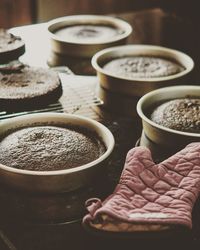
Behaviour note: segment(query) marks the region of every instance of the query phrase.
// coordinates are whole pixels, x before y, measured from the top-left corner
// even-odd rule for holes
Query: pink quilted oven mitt
[[[119,183],[112,194],[103,202],[96,198],[87,200],[86,204],[89,214],[84,217],[83,221],[83,225],[104,231],[117,232],[150,231],[159,231],[180,228],[190,229],[192,226],[192,210],[195,202],[199,196],[200,186],[200,143],[192,143],[182,150],[166,160],[157,165],[152,160],[150,151],[147,148],[141,147],[134,148],[128,152],[125,164]]]

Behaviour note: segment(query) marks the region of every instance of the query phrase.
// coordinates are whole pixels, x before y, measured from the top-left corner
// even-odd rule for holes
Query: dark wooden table
[[[116,141],[116,145],[108,167],[107,180],[101,180],[97,185],[97,189],[89,187],[84,190],[80,190],[80,213],[75,214],[74,218],[77,222],[64,223],[71,220],[62,221],[53,224],[47,221],[31,220],[31,212],[34,208],[25,204],[23,194],[14,193],[14,197],[16,208],[16,214],[14,209],[9,213],[9,206],[13,209],[13,203],[9,204],[5,201],[10,194],[10,191],[0,186],[0,207],[0,250],[8,249],[13,250],[17,249],[24,250],[51,250],[72,249],[76,250],[83,249],[149,249],[199,249],[200,245],[200,205],[197,203],[194,209],[193,229],[190,235],[183,236],[177,235],[173,235],[173,237],[164,237],[158,234],[151,237],[134,237],[127,239],[103,237],[86,232],[81,225],[81,218],[85,212],[83,203],[83,199],[95,194],[104,197],[113,190],[119,178],[124,162],[127,151],[134,146],[141,134],[141,127],[140,120],[136,117],[128,117],[104,109],[97,95],[89,105],[84,105],[84,101],[78,106],[70,106],[68,100],[69,92],[66,93],[66,102],[61,100],[61,112],[67,112],[85,115],[104,123],[113,133]],[[119,15],[119,17],[129,21],[133,26],[133,35],[129,38],[129,43],[150,44],[162,45],[186,52],[194,58],[196,66],[192,78],[193,83],[198,84],[200,76],[198,73],[200,66],[200,49],[199,51],[200,38],[194,25],[189,19],[173,15],[175,14],[166,13],[159,9],[144,11]],[[58,66],[60,61],[52,61],[52,56],[49,45],[49,40],[46,31],[46,24],[38,24],[24,27],[16,27],[13,31],[24,38],[26,45],[26,54],[20,59],[24,62],[30,65],[47,67],[47,61],[51,62],[51,65]],[[94,94],[98,81],[95,76],[88,76],[66,76],[63,82],[67,91],[72,87],[70,96],[72,95],[83,87],[92,89]],[[80,62],[66,60],[62,58],[62,64],[70,67],[75,74],[85,74],[89,73],[93,74],[88,61],[80,64]],[[69,200],[74,194],[68,194]],[[16,114],[9,114],[11,118]],[[60,108],[56,106],[56,110]]]

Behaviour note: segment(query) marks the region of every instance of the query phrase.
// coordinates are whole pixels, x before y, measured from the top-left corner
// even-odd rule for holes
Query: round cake
[[[18,59],[25,51],[25,45],[21,38],[10,33],[6,30],[2,29],[0,29],[0,63],[3,63],[8,62],[12,60]]]
[[[25,65],[21,62],[18,60],[14,60],[7,63],[1,64],[0,65],[0,73],[13,73],[21,71],[24,67]]]
[[[184,67],[175,62],[163,58],[146,56],[133,56],[131,57],[116,58],[106,63],[103,67],[105,70],[120,77],[123,77],[131,79],[138,78],[149,78],[164,77],[172,75],[179,73],[184,70]]]
[[[67,128],[54,126],[48,125],[50,126],[37,126],[24,128],[14,131],[3,138],[0,142],[0,163],[7,166],[14,168],[35,171],[49,171],[74,168],[86,164],[95,160],[101,156],[106,151],[104,144],[96,134],[81,127],[71,127]]]
[[[183,98],[181,99],[176,99],[168,101],[160,105],[159,105],[151,112],[150,119],[154,122],[165,127],[185,132],[200,133],[200,99],[196,98]]]
[[[91,25],[87,24],[89,25],[77,25],[65,27],[59,29],[54,32],[54,34],[60,37],[61,39],[66,40],[70,40],[74,42],[78,42],[82,43],[87,42],[95,42],[93,43],[99,42],[99,38],[102,42],[102,40],[107,40],[117,35],[122,33],[122,31],[118,29],[111,26],[97,25]]]
[[[54,102],[61,96],[62,92],[62,88],[60,80],[57,73],[49,69],[25,67],[18,72],[6,73],[0,73],[0,106],[8,109],[11,108],[22,108],[20,107],[27,108],[25,107],[47,104]]]

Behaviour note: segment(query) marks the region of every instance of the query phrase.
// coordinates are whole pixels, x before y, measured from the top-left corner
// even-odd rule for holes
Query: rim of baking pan
[[[137,112],[141,119],[150,125],[161,130],[174,134],[182,135],[191,137],[200,138],[200,133],[195,133],[185,132],[168,128],[164,126],[158,124],[149,119],[145,114],[143,110],[143,106],[147,100],[152,99],[154,99],[155,95],[160,95],[162,96],[164,94],[173,92],[176,90],[180,91],[181,90],[185,89],[186,90],[195,90],[200,92],[200,86],[193,85],[187,86],[189,85],[182,85],[178,86],[175,86],[165,87],[158,89],[152,91],[146,94],[142,97],[139,100],[136,107]],[[170,94],[168,99],[169,100],[170,98]]]
[[[51,38],[59,42],[74,44],[85,45],[106,44],[116,42],[120,40],[122,40],[126,38],[131,34],[132,30],[132,26],[127,22],[121,19],[115,17],[99,15],[73,15],[69,16],[66,16],[58,18],[52,20],[47,23],[47,28]],[[106,22],[112,26],[117,27],[123,31],[122,34],[117,34],[114,36],[105,40],[105,39],[101,40],[99,38],[98,42],[88,41],[77,41],[73,39],[67,38],[69,39],[63,39],[59,36],[53,33],[56,29],[55,28],[56,25],[63,24],[68,24],[73,23],[73,25],[78,24],[89,24],[89,22],[93,23],[96,21],[97,24],[102,24]]]
[[[186,54],[180,51],[160,46],[150,45],[146,44],[142,45],[130,44],[128,45],[116,46],[104,49],[98,52],[93,56],[91,61],[92,65],[96,71],[108,76],[123,80],[127,80],[127,82],[129,81],[130,83],[134,81],[141,82],[158,82],[172,80],[183,76],[191,72],[194,67],[194,62],[192,58]],[[162,57],[162,55],[163,51],[165,54],[170,54],[169,58],[173,59],[172,55],[173,56],[174,56],[175,61],[179,61],[176,58],[177,56],[183,58],[188,65],[186,66],[183,62],[179,62],[181,65],[185,67],[185,69],[179,73],[168,76],[160,77],[144,78],[140,78],[134,77],[136,78],[125,77],[119,76],[106,70],[101,67],[99,63],[100,63],[101,57],[105,57],[109,55],[111,59],[119,58],[124,56],[129,57],[133,51],[137,52],[137,50],[144,50],[142,54],[143,56],[147,55],[145,56],[151,55],[150,52],[153,51],[159,52],[158,56]],[[117,57],[115,53],[120,53],[119,57]],[[148,53],[144,53],[145,50]],[[133,54],[137,56],[137,53]],[[138,53],[139,56],[142,53]],[[167,57],[165,56],[163,55],[163,57]],[[113,53],[113,58],[112,56]]]
[[[110,130],[102,124],[101,123],[89,118],[83,116],[71,114],[45,113],[39,113],[35,114],[30,114],[8,119],[5,120],[0,122],[0,131],[2,126],[6,126],[8,125],[17,123],[22,121],[22,122],[26,120],[26,124],[28,125],[27,121],[32,121],[28,124],[34,124],[34,119],[51,118],[53,124],[53,121],[56,126],[56,122],[52,119],[60,118],[64,118],[69,121],[62,122],[62,124],[66,123],[66,125],[69,124],[73,124],[73,122],[70,123],[70,121],[75,120],[80,120],[89,124],[94,127],[93,132],[94,130],[97,134],[97,130],[101,131],[106,137],[108,141],[108,145],[106,145],[106,152],[98,158],[95,160],[83,165],[69,169],[58,170],[48,171],[38,171],[26,170],[18,169],[7,166],[0,163],[0,169],[15,173],[26,175],[35,176],[33,175],[42,176],[56,176],[78,172],[93,167],[98,164],[105,160],[112,152],[114,147],[115,141],[113,136]],[[104,143],[105,144],[105,140],[102,139]],[[35,121],[35,124],[37,124],[37,121]],[[44,122],[40,124],[45,124],[45,122]],[[19,126],[15,128],[20,128],[20,126]]]

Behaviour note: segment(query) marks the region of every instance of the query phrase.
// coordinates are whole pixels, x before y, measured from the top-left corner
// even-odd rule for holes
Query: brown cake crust
[[[75,42],[88,42],[86,41],[93,42],[99,42],[99,38],[101,41],[103,40],[107,41],[109,39],[116,36],[117,35],[122,33],[122,31],[118,29],[111,26],[101,25],[94,25],[85,24],[81,25],[75,25],[62,28],[59,29],[54,32],[56,35],[63,39],[69,39]]]
[[[54,126],[35,126],[21,129],[11,133],[3,138],[0,142],[0,163],[13,168],[40,171],[48,171],[66,169],[77,167],[86,164],[99,158],[105,151],[105,146],[97,136],[97,135],[92,132],[86,131],[82,128],[75,127],[65,128]]]
[[[6,63],[10,61],[15,60],[19,58],[19,56],[23,55],[25,51],[25,45],[21,38],[10,33],[6,30],[4,29],[0,29],[0,63]]]
[[[184,70],[183,66],[182,66],[177,63],[164,58],[145,56],[133,56],[131,57],[116,58],[106,63],[103,67],[105,70],[118,76],[125,77],[130,79],[139,78],[151,78],[164,77],[176,74]]]
[[[60,80],[57,73],[49,69],[37,68],[32,68],[26,67],[19,72],[11,73],[0,73],[0,103],[1,107],[8,108],[17,108],[29,106],[33,106],[51,103],[56,101],[60,97],[62,93],[62,88]]]
[[[150,119],[154,122],[165,127],[181,131],[188,132],[196,133],[200,133],[200,98],[183,98],[181,99],[176,99],[169,101],[166,102],[156,107],[152,112],[150,116]]]
[[[0,64],[0,73],[6,74],[7,73],[16,73],[21,71],[25,66],[23,63],[18,60],[14,60],[7,63],[3,64]]]

